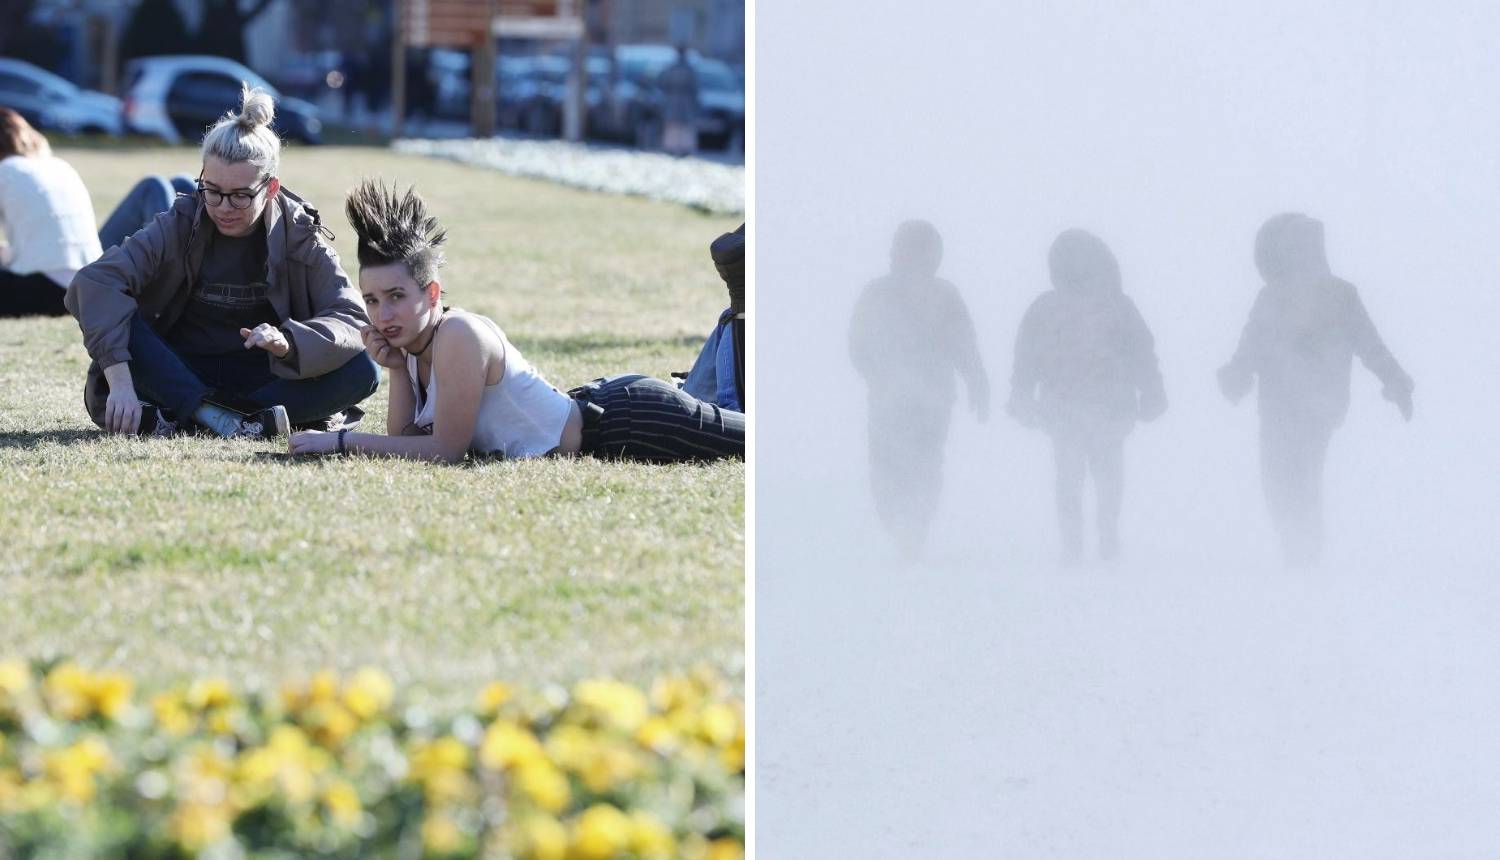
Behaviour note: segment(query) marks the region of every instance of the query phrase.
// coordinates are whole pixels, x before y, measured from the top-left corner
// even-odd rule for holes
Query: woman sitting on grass
[[[423,460],[460,461],[469,453],[517,458],[569,453],[660,462],[743,457],[745,415],[694,399],[667,382],[634,374],[599,380],[565,394],[546,382],[490,318],[444,307],[438,274],[446,235],[414,190],[399,194],[367,179],[349,195],[345,212],[357,235],[360,289],[373,324],[362,331],[368,353],[377,363],[408,376],[408,384],[391,383],[386,434],[304,431],[290,436],[292,454],[369,453]]]

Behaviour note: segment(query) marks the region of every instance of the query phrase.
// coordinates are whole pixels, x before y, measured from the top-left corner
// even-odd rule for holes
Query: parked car
[[[127,64],[124,78],[126,95],[124,113],[127,126],[133,131],[158,136],[171,143],[198,141],[207,128],[240,105],[241,82],[267,90],[277,102],[272,128],[283,137],[311,144],[320,144],[322,127],[317,109],[307,101],[283,96],[263,78],[241,64],[225,58],[206,55],[173,55],[142,58]]]
[[[56,131],[68,134],[121,134],[123,129],[121,100],[103,93],[82,89],[63,78],[29,63],[7,58],[0,58],[0,105],[16,110],[32,125],[44,131]]]

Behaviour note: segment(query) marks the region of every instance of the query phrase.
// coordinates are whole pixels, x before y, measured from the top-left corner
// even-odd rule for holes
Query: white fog
[[[754,251],[755,331],[755,846],[759,857],[1475,857],[1500,853],[1500,623],[1500,345],[1500,9],[1488,3],[1118,3],[895,4],[840,1],[756,4]],[[1322,561],[1287,566],[1262,490],[1257,391],[1231,405],[1215,376],[1233,354],[1264,279],[1255,262],[1256,231],[1289,211],[1321,221],[1331,275],[1353,285],[1385,345],[1416,385],[1409,424],[1366,365],[1354,359],[1347,416],[1331,435],[1324,468]],[[1096,235],[1118,261],[1119,283],[1152,333],[1168,408],[1125,435],[1118,559],[1099,560],[1092,480],[1084,492],[1081,560],[1065,565],[1055,504],[1053,442],[1007,414],[1018,329],[1028,307],[1050,287],[1049,248],[1069,228]],[[926,220],[942,239],[936,276],[955,285],[972,321],[989,387],[988,420],[976,422],[963,377],[945,370],[955,392],[932,524],[915,561],[903,562],[872,495],[869,433],[914,433],[891,417],[871,427],[869,405],[912,369],[910,344],[873,348],[873,390],[850,362],[850,325],[862,289],[889,273],[898,225]]]

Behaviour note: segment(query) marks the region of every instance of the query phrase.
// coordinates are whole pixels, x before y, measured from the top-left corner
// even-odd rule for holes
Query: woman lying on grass
[[[544,381],[490,318],[444,307],[438,274],[446,235],[412,189],[401,195],[367,179],[348,196],[346,214],[357,235],[360,289],[373,324],[362,331],[368,353],[378,364],[409,377],[406,385],[395,379],[390,386],[387,434],[305,431],[290,436],[292,454],[369,453],[423,460],[460,461],[469,453],[521,459],[559,453],[662,462],[744,456],[744,415],[693,398],[667,382],[634,374],[599,380],[565,394]]]

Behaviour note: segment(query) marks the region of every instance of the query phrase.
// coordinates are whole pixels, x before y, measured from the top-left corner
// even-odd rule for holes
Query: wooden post
[[[113,95],[121,95],[119,85],[119,46],[120,34],[114,14],[105,14],[96,19],[102,25],[101,48],[100,52],[101,62],[101,73],[100,90]]]
[[[570,141],[580,141],[583,137],[586,108],[587,73],[586,60],[588,45],[586,34],[581,32],[572,45],[572,63],[564,110],[564,138]]]
[[[409,0],[392,0],[393,19],[392,24],[392,47],[391,68],[392,80],[391,91],[392,125],[391,136],[393,140],[402,135],[405,106],[405,54],[405,32]]]
[[[493,31],[493,22],[495,15],[495,0],[484,0],[484,30],[478,37],[472,53],[471,114],[473,133],[477,138],[489,138],[495,134],[495,105],[496,87],[495,83],[496,41]]]

